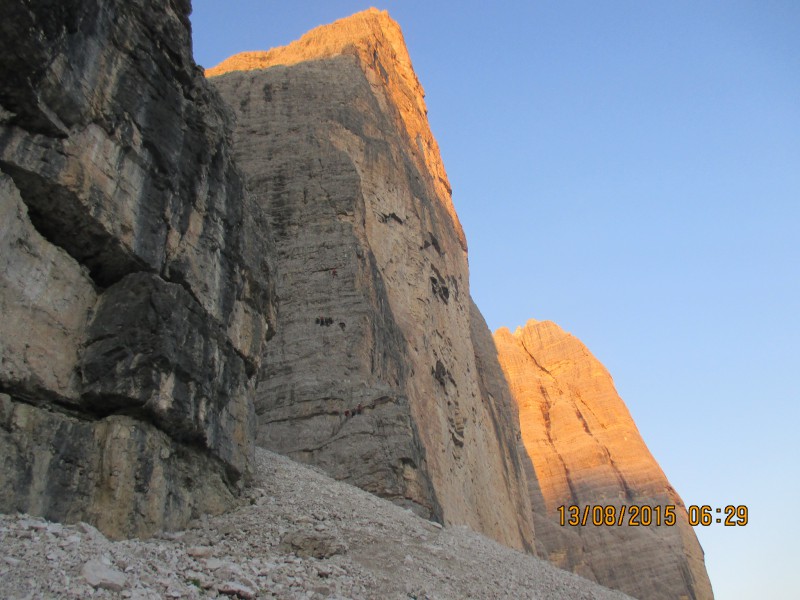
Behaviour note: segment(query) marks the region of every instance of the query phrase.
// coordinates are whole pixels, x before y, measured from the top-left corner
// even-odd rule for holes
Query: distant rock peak
[[[530,320],[512,334],[508,328],[497,329],[494,336],[499,360],[519,409],[522,442],[535,469],[536,486],[530,487],[537,547],[542,555],[561,567],[644,600],[665,600],[676,598],[711,599],[713,595],[703,561],[703,553],[686,518],[683,503],[648,450],[630,414],[616,390],[610,374],[581,341],[551,321]],[[557,508],[562,505],[597,506],[641,505],[646,506],[676,505],[677,519],[675,527],[563,527],[558,523]]]

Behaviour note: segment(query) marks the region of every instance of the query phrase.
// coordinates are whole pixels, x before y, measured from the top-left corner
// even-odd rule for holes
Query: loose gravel
[[[16,599],[54,598],[125,598],[144,600],[168,598],[388,599],[463,599],[620,600],[629,598],[539,560],[496,543],[463,527],[442,527],[393,504],[278,455],[258,449],[254,483],[235,512],[194,521],[186,531],[164,533],[147,540],[111,541],[89,524],[64,525],[25,515],[0,515],[0,597]]]

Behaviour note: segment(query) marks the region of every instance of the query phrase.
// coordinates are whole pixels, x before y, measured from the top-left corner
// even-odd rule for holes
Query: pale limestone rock
[[[66,0],[47,7],[18,2],[6,7],[0,30],[0,309],[0,390],[0,510],[24,510],[69,522],[88,519],[111,537],[144,536],[232,506],[234,485],[250,468],[253,450],[253,387],[275,319],[270,263],[275,250],[280,258],[281,330],[267,356],[258,400],[259,441],[446,524],[465,524],[513,547],[532,549],[531,498],[538,509],[567,477],[538,478],[531,462],[519,454],[517,414],[496,360],[491,337],[468,292],[466,246],[437,147],[427,123],[423,94],[396,23],[375,9],[316,30],[287,48],[236,57],[216,72],[237,71],[215,80],[239,117],[237,154],[251,178],[248,195],[232,162],[228,115],[191,60],[187,1]],[[594,577],[607,564],[568,553],[540,509],[535,514],[543,528],[536,542],[554,560]],[[206,557],[226,579],[218,591],[243,596],[258,587],[226,561]],[[603,488],[608,469],[594,467],[592,452],[570,458],[584,470],[587,495]],[[337,547],[330,525],[318,523],[298,541],[313,552]],[[109,542],[86,523],[83,536],[98,546]],[[661,568],[660,556],[646,555],[648,573]],[[632,544],[630,553],[645,556],[651,542]],[[36,524],[25,533],[32,543],[46,530]],[[170,581],[162,593],[180,595],[180,581]],[[691,532],[679,529],[692,560]],[[268,233],[272,224],[279,238],[274,250]],[[262,494],[254,505],[272,506]],[[363,598],[361,585],[347,589]],[[238,533],[238,520],[224,535]]]
[[[503,379],[498,365],[478,364],[474,335],[491,336],[470,299],[466,247],[436,146],[427,124],[421,91],[397,25],[383,12],[368,11],[314,31],[288,47],[257,56],[257,60],[209,70],[210,79],[237,114],[236,159],[247,175],[249,190],[263,202],[274,232],[278,261],[277,293],[281,300],[277,334],[267,350],[257,401],[259,444],[322,467],[332,475],[448,523],[464,524],[517,548],[532,548],[531,522],[524,477],[517,451],[517,427],[509,394],[490,391]]]
[[[127,579],[123,573],[116,569],[105,564],[99,560],[91,560],[86,562],[82,569],[81,574],[92,587],[105,589],[116,592],[122,591],[127,586]]]
[[[44,402],[42,394],[69,404],[78,403],[80,378],[76,370],[79,349],[84,339],[90,313],[97,300],[97,294],[88,273],[63,250],[51,244],[39,234],[30,221],[27,209],[10,177],[0,172],[0,311],[0,378],[5,389],[13,389],[33,402]]]
[[[77,524],[77,528],[90,539],[95,542],[100,543],[108,542],[104,534],[91,524],[82,521]]]
[[[246,600],[252,599],[257,597],[256,592],[250,587],[235,581],[226,581],[219,585],[217,589],[222,595],[233,596]]]
[[[206,546],[195,546],[187,549],[187,555],[197,558],[206,558],[210,557],[213,553],[213,548]]]
[[[577,339],[549,321],[539,322],[532,320],[513,333],[501,327],[494,335],[502,366],[519,409],[522,439],[535,468],[535,484],[529,488],[534,511],[538,550],[542,556],[561,567],[644,600],[709,599],[713,597],[701,549],[687,518],[682,502],[643,441],[607,370]],[[559,526],[558,508],[562,505],[617,505],[677,506],[677,525],[655,527]]]
[[[463,527],[434,528],[429,521],[352,486],[338,482],[286,458],[257,448],[254,475],[259,486],[271,491],[270,505],[250,505],[197,523],[179,539],[100,540],[84,535],[77,526],[63,526],[65,539],[78,537],[81,541],[63,546],[63,554],[51,559],[54,541],[39,529],[30,529],[20,522],[34,520],[20,515],[0,515],[0,530],[3,536],[0,567],[4,598],[134,598],[145,599],[218,597],[220,587],[229,582],[250,588],[257,598],[271,597],[321,600],[327,598],[408,600],[409,594],[419,598],[517,600],[625,600],[631,598],[554,567],[545,561],[501,545]],[[325,522],[335,543],[346,544],[350,550],[324,559],[298,555],[280,544],[287,530],[295,530],[300,523]],[[129,586],[120,594],[91,588],[80,574],[84,563],[97,558],[125,573]],[[212,560],[189,556],[187,549],[198,542],[213,547],[218,558]],[[37,527],[48,527],[44,521],[35,520]]]

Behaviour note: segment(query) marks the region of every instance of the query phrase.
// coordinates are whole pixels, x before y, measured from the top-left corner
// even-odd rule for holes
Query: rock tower
[[[497,363],[476,356],[476,349],[491,344],[491,335],[470,297],[465,237],[453,207],[450,187],[426,117],[423,90],[413,71],[400,29],[386,13],[373,9],[314,30],[285,48],[236,55],[206,73],[236,114],[236,159],[247,176],[250,193],[264,206],[275,236],[279,306],[276,337],[269,345],[257,397],[258,444],[323,468],[331,474],[443,522],[464,524],[516,548],[532,548],[531,520],[523,466],[517,451],[518,419]]]

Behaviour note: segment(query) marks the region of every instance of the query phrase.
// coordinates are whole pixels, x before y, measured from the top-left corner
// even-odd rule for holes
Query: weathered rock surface
[[[148,423],[126,416],[113,416],[92,422],[15,400],[6,394],[0,394],[0,451],[3,457],[1,469],[0,504],[4,512],[24,509],[30,513],[68,522],[88,520],[115,538],[124,535],[146,535],[163,528],[181,528],[192,518],[205,512],[218,513],[232,506],[234,498],[219,463],[206,453],[191,450]]]
[[[275,235],[280,306],[276,336],[268,347],[256,405],[259,444],[322,468],[337,478],[413,508],[421,514],[448,523],[464,524],[516,548],[532,547],[531,522],[523,468],[518,456],[516,415],[509,394],[494,390],[503,382],[500,368],[476,357],[477,347],[492,339],[469,295],[466,244],[453,208],[449,186],[425,114],[423,96],[398,27],[385,13],[374,9],[315,30],[286,48],[237,56],[208,72],[214,85],[236,113],[235,154],[254,196],[263,202]]]
[[[537,473],[530,491],[534,512],[539,554],[559,566],[643,600],[708,599],[713,597],[700,546],[688,521],[681,501],[643,441],[607,370],[580,342],[553,323],[532,321],[513,333],[502,327],[494,336],[502,366],[519,409],[523,442]],[[633,527],[629,526],[559,526],[558,507],[562,505],[593,506],[678,506],[676,526]]]
[[[247,503],[231,513],[192,522],[187,530],[143,540],[109,541],[87,524],[65,526],[22,515],[0,515],[0,585],[4,598],[128,598],[154,600],[165,598],[278,598],[290,600],[361,599],[367,600],[450,599],[625,600],[629,597],[562,570],[532,556],[502,546],[463,527],[441,528],[391,503],[259,448],[256,452],[254,486],[247,491]]]
[[[54,3],[11,1],[3,5],[0,29],[0,279],[0,381],[4,417],[0,437],[5,459],[0,467],[0,510],[24,510],[54,519],[94,521],[111,535],[143,535],[163,526],[177,527],[201,510],[221,510],[232,501],[230,489],[249,470],[254,443],[253,394],[264,343],[274,318],[270,265],[271,244],[263,214],[249,203],[231,156],[230,115],[191,58],[188,2],[70,0]]]
[[[0,310],[2,314],[0,342],[0,380],[4,389],[13,389],[33,402],[45,402],[49,397],[65,404],[79,403],[80,377],[75,368],[92,309],[97,300],[97,292],[87,271],[62,249],[49,243],[39,233],[30,221],[27,208],[11,178],[0,172],[0,275],[2,279],[0,290]]]
[[[115,592],[120,592],[126,587],[127,581],[122,572],[106,565],[102,562],[96,559],[87,561],[82,569],[81,574],[85,579],[88,584],[95,588],[106,589]]]
[[[209,78],[229,72],[258,70],[278,65],[290,66],[302,62],[344,55],[356,56],[370,85],[382,89],[382,93],[375,93],[375,99],[387,117],[391,118],[412,143],[415,151],[408,156],[435,191],[436,196],[447,212],[462,250],[467,251],[467,242],[452,202],[452,192],[440,155],[438,145],[429,127],[423,89],[414,71],[399,25],[390,18],[387,12],[372,8],[332,24],[320,26],[304,35],[300,40],[285,47],[274,48],[266,52],[245,52],[237,54],[205,72]]]

